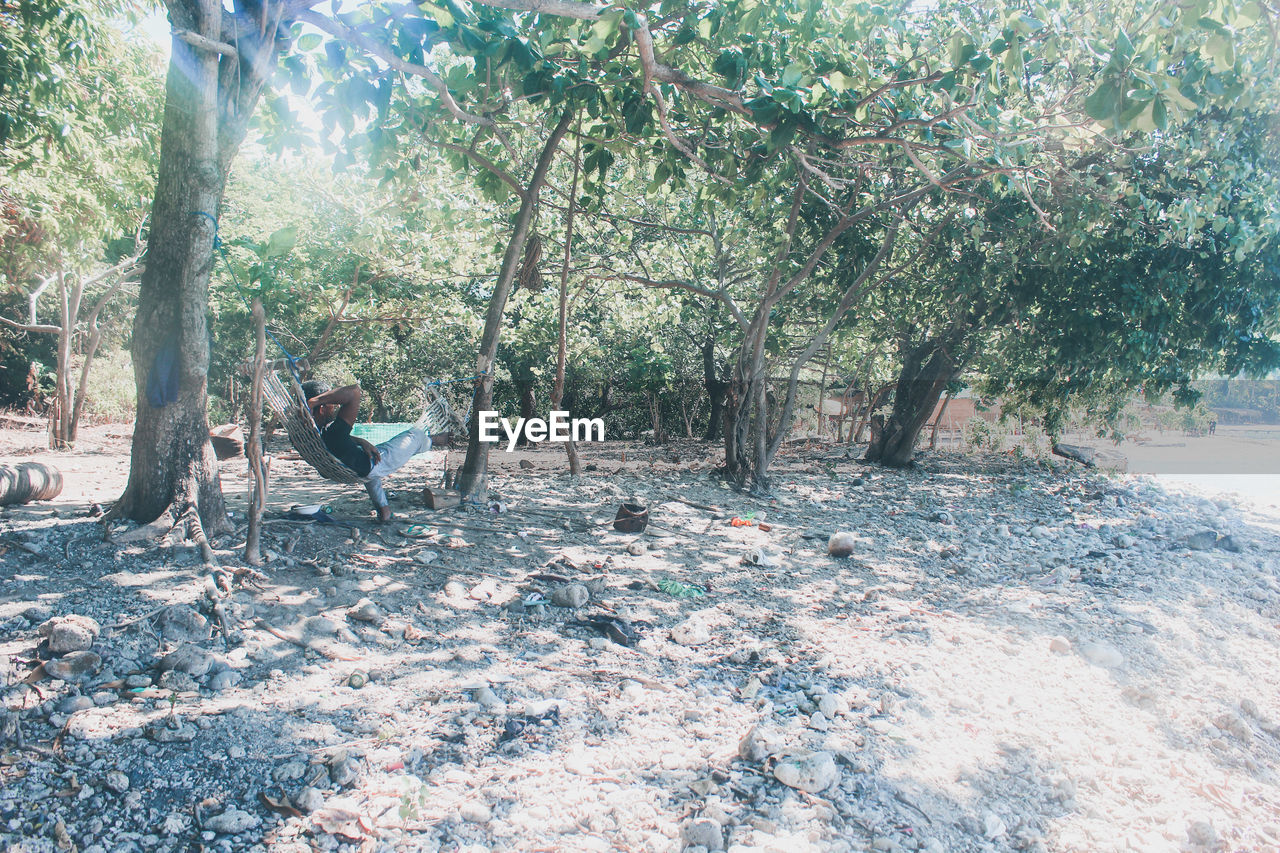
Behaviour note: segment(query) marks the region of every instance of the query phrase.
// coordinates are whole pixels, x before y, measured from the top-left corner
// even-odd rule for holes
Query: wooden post
[[[948,391],[938,412],[938,415],[934,423],[930,443],[930,450],[936,450],[938,437],[938,431],[943,417],[946,413],[952,398],[952,393]]]
[[[245,451],[250,477],[250,491],[248,505],[248,528],[245,550],[245,562],[253,566],[261,566],[260,540],[262,516],[267,488],[267,474],[262,451],[261,430],[263,399],[263,385],[265,366],[265,314],[260,297],[254,296],[252,311],[255,334],[255,356],[251,390],[246,408],[246,419],[250,425]]]

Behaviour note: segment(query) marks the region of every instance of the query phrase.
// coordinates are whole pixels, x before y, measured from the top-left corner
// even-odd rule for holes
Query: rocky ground
[[[60,500],[0,510],[0,669],[6,692],[0,727],[0,843],[17,851],[327,850],[1263,851],[1280,849],[1280,516],[1227,500],[1167,494],[1146,477],[1088,475],[1070,464],[935,454],[907,473],[864,467],[837,448],[797,449],[779,465],[776,500],[751,500],[716,483],[703,444],[658,448],[613,444],[586,449],[591,471],[571,482],[556,447],[495,460],[492,509],[430,513],[418,505],[415,489],[439,474],[439,459],[416,463],[400,481],[399,524],[372,526],[361,495],[315,481],[300,462],[277,456],[261,574],[238,574],[243,534],[215,541],[216,575],[190,542],[105,541],[89,505],[120,493],[128,456],[124,436],[113,433],[73,454],[39,456],[71,472]],[[640,536],[615,532],[609,522],[625,500],[648,505],[654,523]],[[338,525],[290,520],[293,503],[328,503]],[[222,463],[233,510],[242,507],[243,459]],[[33,454],[41,436],[11,437],[0,463]],[[828,555],[830,536],[841,532],[847,557]]]

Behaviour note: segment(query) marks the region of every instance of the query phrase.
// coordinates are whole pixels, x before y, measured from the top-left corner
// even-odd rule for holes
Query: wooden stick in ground
[[[251,481],[248,514],[248,527],[245,551],[245,562],[253,566],[260,566],[262,562],[260,547],[262,516],[267,486],[266,470],[263,460],[261,436],[265,350],[265,314],[260,297],[254,297],[252,309],[255,337],[255,356],[251,390],[246,409],[246,418],[249,424],[249,434],[245,449]]]

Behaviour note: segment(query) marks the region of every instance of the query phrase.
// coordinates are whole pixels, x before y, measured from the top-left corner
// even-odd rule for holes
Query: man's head
[[[312,416],[318,426],[323,427],[333,420],[337,405],[323,405],[310,406]],[[314,398],[331,390],[331,386],[318,380],[312,380],[300,384],[308,404]]]

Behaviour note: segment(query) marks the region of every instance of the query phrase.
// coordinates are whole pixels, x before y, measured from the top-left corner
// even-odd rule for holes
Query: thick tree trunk
[[[225,56],[174,37],[168,74],[157,185],[151,215],[146,267],[141,278],[131,349],[139,398],[128,485],[108,517],[150,522],[167,513],[175,520],[195,510],[206,534],[229,530],[207,418],[207,376],[210,359],[207,308],[216,221],[231,161],[240,145],[275,56],[275,28],[280,19],[276,2],[261,3],[262,28],[223,34],[224,10],[220,0],[173,0],[167,4],[172,25],[211,42],[235,43],[236,56]],[[176,350],[177,399],[158,408],[148,404],[146,395],[147,379],[163,346]]]
[[[954,357],[954,341],[939,342],[929,341],[912,349],[905,354],[903,365],[896,387],[893,409],[883,429],[868,448],[865,459],[890,467],[904,468],[910,465],[919,436],[934,410],[943,392],[960,367]]]
[[[487,464],[491,444],[479,440],[479,414],[492,408],[493,373],[492,368],[497,352],[505,307],[535,215],[538,199],[556,150],[566,133],[573,118],[573,111],[567,107],[543,148],[533,174],[525,191],[488,309],[477,361],[477,381],[473,399],[466,457],[459,473],[458,489],[466,500],[479,501],[487,496]]]

